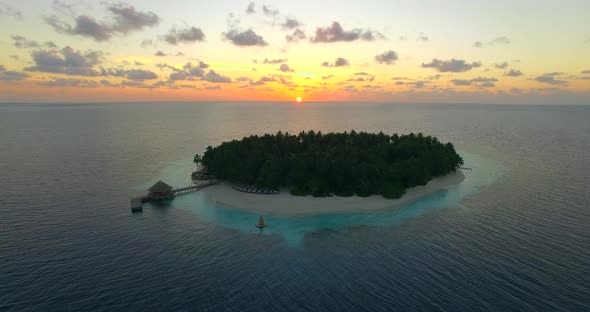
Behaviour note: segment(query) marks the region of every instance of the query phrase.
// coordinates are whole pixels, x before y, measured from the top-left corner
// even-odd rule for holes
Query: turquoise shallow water
[[[0,105],[0,257],[0,311],[446,311],[590,311],[590,193],[586,190],[590,179],[590,106],[418,105],[346,103],[154,103],[110,104]],[[406,207],[377,213],[293,218],[266,217],[270,227],[261,232],[252,226],[258,216],[210,205],[200,193],[187,194],[168,203],[146,206],[142,214],[131,214],[128,201],[160,178],[175,186],[188,184],[192,155],[210,145],[252,134],[282,131],[294,133],[311,129],[325,131],[422,132],[453,142],[473,170],[459,187],[424,198]]]
[[[326,230],[339,230],[351,227],[366,226],[386,226],[400,223],[408,219],[417,217],[432,210],[459,206],[462,199],[476,194],[478,190],[489,185],[501,175],[504,169],[498,164],[475,155],[464,152],[460,152],[465,161],[465,166],[475,170],[463,170],[467,178],[462,183],[448,190],[438,192],[425,197],[403,207],[378,212],[294,217],[271,215],[265,216],[266,223],[271,226],[262,230],[253,227],[258,218],[257,214],[250,213],[216,205],[207,200],[202,192],[186,194],[167,204],[171,207],[187,209],[196,214],[199,219],[246,233],[270,235],[278,235],[293,247],[300,247],[306,234]],[[184,160],[167,163],[161,173],[162,179],[176,185],[185,185],[187,173],[191,171],[190,160]],[[144,189],[149,188],[149,184],[141,184],[136,189]],[[146,208],[155,207],[147,203]]]

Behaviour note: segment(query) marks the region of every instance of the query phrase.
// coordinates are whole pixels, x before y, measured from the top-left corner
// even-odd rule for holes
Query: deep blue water
[[[290,103],[136,103],[132,104],[0,104],[0,274],[0,311],[445,311],[590,311],[590,106],[423,105],[330,103],[306,103],[300,107]],[[187,194],[167,204],[145,206],[143,214],[130,214],[128,197],[141,193],[160,177],[176,187],[188,183],[192,155],[209,145],[255,133],[283,131],[294,132],[311,129],[324,131],[423,132],[454,143],[473,170],[461,187],[434,195],[402,209],[371,214],[285,218],[267,217],[270,227],[262,233],[251,227],[257,216],[212,206],[200,193]]]

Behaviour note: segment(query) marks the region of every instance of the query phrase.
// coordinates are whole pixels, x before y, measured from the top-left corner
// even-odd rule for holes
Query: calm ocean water
[[[328,103],[306,103],[300,106],[290,103],[138,103],[134,104],[54,104],[50,105],[0,104],[0,300],[0,311],[462,311],[590,311],[590,106],[423,105]],[[192,154],[226,140],[281,130],[293,133],[311,129],[324,131],[423,132],[454,143],[473,170],[462,187],[434,195],[402,209],[380,213],[299,218],[266,218],[271,227],[261,233],[253,228],[257,216],[211,206],[200,193],[187,194],[167,204],[145,206],[143,214],[130,214],[128,197],[139,194],[160,178],[177,187],[188,183]]]

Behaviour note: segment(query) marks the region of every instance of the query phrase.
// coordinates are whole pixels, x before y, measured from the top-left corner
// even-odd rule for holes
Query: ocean
[[[0,104],[0,258],[0,311],[576,311],[590,311],[590,106],[571,106],[337,103],[220,103]],[[467,180],[459,187],[424,198],[404,208],[376,213],[304,217],[265,217],[269,227],[262,232],[254,227],[258,216],[212,205],[200,192],[185,194],[171,202],[145,205],[143,213],[130,213],[129,198],[141,194],[160,178],[175,187],[189,185],[193,155],[212,145],[253,134],[284,132],[295,133],[311,129],[324,132],[357,131],[396,133],[421,132],[452,142],[465,160]]]

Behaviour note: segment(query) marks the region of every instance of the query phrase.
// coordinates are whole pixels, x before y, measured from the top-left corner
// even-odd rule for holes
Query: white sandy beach
[[[442,190],[449,189],[463,181],[466,177],[460,169],[457,172],[440,178],[434,179],[424,186],[420,186],[408,189],[403,197],[395,200],[387,199],[379,195],[375,195],[368,197],[341,197],[337,196],[318,198],[310,196],[291,196],[286,189],[279,194],[271,195],[253,194],[236,191],[229,183],[221,183],[202,189],[208,199],[218,206],[246,211],[263,215],[303,216],[311,215],[370,212],[396,208],[403,206],[420,198]]]

